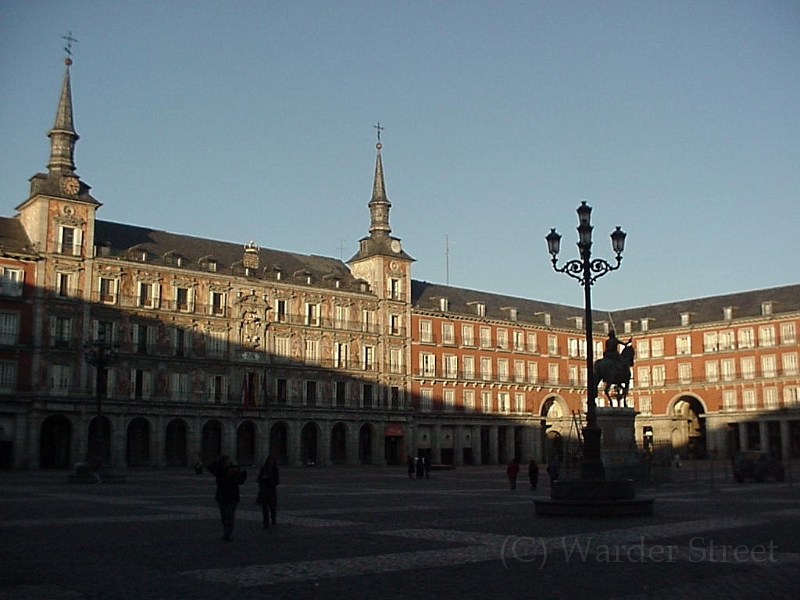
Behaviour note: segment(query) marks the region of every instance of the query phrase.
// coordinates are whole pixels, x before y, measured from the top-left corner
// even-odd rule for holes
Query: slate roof
[[[230,273],[231,267],[240,266],[245,252],[245,244],[220,241],[172,233],[166,231],[97,220],[95,227],[95,243],[97,247],[110,246],[109,255],[114,256],[122,255],[134,248],[147,251],[148,255],[147,261],[156,264],[165,264],[164,256],[171,252],[184,258],[183,267],[189,270],[201,270],[207,272],[200,259],[216,258],[218,273]],[[341,260],[313,255],[307,255],[265,248],[259,248],[259,272],[274,278],[276,272],[281,271],[283,280],[290,282],[296,273],[305,280],[306,273],[311,276],[313,282],[318,283],[325,278],[339,278],[341,288],[354,288],[361,284]]]
[[[0,249],[4,252],[16,252],[34,254],[33,247],[21,222],[16,218],[0,217]]]

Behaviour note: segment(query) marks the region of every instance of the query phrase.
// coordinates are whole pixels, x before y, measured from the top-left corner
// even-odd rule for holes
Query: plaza
[[[0,553],[4,566],[0,580],[0,600],[239,598],[585,598],[710,598],[791,597],[800,577],[800,545],[795,534],[800,509],[795,482],[800,465],[792,465],[785,483],[735,484],[726,462],[686,461],[667,484],[639,490],[639,495],[657,498],[652,517],[597,519],[536,517],[531,500],[549,495],[549,483],[543,469],[535,493],[522,475],[515,491],[510,491],[502,466],[463,467],[448,471],[433,471],[428,479],[409,479],[403,467],[282,468],[277,526],[263,531],[253,469],[243,487],[232,543],[222,541],[212,476],[184,470],[127,470],[125,484],[69,485],[65,471],[7,472],[0,479]]]

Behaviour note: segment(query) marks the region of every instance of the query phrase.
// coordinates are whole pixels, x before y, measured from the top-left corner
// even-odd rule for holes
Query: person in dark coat
[[[229,457],[223,455],[219,460],[208,466],[208,470],[216,476],[216,490],[215,499],[219,508],[221,521],[223,526],[223,540],[231,541],[233,532],[235,513],[240,497],[239,486],[245,482],[247,475],[246,471],[238,465],[231,464]]]
[[[529,463],[528,472],[529,478],[532,490],[536,490],[538,482],[539,474],[539,466],[533,458]]]
[[[266,460],[264,465],[261,469],[258,476],[259,493],[256,502],[262,506],[263,529],[267,529],[270,524],[275,525],[276,521],[277,497],[277,486],[279,483],[279,471],[276,459],[271,454]]]

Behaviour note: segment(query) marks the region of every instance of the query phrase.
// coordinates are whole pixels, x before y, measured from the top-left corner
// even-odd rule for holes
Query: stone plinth
[[[553,485],[550,500],[534,500],[536,514],[550,516],[614,517],[619,516],[650,515],[653,510],[653,499],[637,499],[634,486],[632,481],[555,481]]]

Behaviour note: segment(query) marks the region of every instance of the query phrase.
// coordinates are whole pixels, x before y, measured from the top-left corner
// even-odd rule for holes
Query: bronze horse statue
[[[605,357],[596,361],[594,365],[595,393],[596,398],[601,380],[605,382],[604,392],[609,401],[610,407],[615,401],[617,406],[624,407],[628,393],[632,367],[634,363],[635,350],[630,340],[617,358]],[[610,395],[609,391],[613,385],[616,391],[615,398]]]

